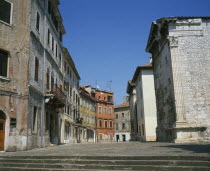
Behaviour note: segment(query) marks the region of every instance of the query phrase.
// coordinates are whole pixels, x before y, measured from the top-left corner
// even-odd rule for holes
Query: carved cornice
[[[168,36],[169,43],[170,47],[177,47],[178,45],[178,37],[170,36]]]

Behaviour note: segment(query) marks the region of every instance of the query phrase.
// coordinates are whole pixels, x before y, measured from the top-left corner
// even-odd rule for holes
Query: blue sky
[[[107,89],[107,81],[112,81],[111,85],[111,89],[115,94],[115,105],[118,105],[123,102],[123,96],[126,96],[127,80],[132,78],[135,70],[138,65],[147,64],[150,54],[145,52],[145,49],[152,21],[156,20],[163,17],[180,16],[210,16],[210,0],[60,0],[61,3],[60,8],[64,23],[65,28],[67,33],[64,37],[64,46],[68,48],[75,63],[81,78],[80,85],[90,84],[95,87],[96,85],[96,79],[100,89]]]

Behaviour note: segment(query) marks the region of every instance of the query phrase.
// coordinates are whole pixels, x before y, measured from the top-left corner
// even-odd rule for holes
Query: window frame
[[[0,20],[0,23],[2,23],[8,26],[12,26],[13,20],[13,3],[8,1],[9,0],[4,0],[7,2],[11,4],[10,17],[10,23],[8,23],[2,20]]]
[[[38,57],[35,57],[35,68],[34,68],[35,73],[34,73],[34,79],[37,82],[39,81],[39,60]],[[37,63],[38,62],[38,63]],[[38,64],[38,65],[37,65]]]
[[[37,10],[36,17],[36,29],[39,34],[40,32],[40,17],[41,19],[39,12]],[[37,25],[37,24],[38,24],[39,25]],[[38,29],[37,27],[38,26]]]
[[[2,49],[0,49],[0,51],[6,52],[7,54],[7,67],[6,76],[0,75],[0,79],[2,79],[9,80],[8,75],[9,77],[9,67],[10,57],[9,59],[10,55],[10,52]]]

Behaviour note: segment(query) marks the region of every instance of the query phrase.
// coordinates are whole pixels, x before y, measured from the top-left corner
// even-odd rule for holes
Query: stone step
[[[86,170],[116,170],[114,171],[121,170],[140,170],[177,171],[210,171],[210,157],[206,156],[146,156],[0,156],[0,171],[9,170],[41,170],[45,171],[52,170],[81,170],[79,171]]]
[[[47,171],[70,170],[78,170],[82,171],[93,170],[102,170],[104,171],[109,170],[121,171],[123,170],[127,171],[134,170],[140,170],[165,171],[209,171],[210,169],[210,167],[190,166],[149,166],[145,165],[137,166],[131,166],[127,167],[123,166],[119,166],[113,165],[115,166],[110,165],[90,166],[85,166],[71,165],[71,167],[61,168],[53,168],[55,167],[47,168],[30,168],[14,166],[0,166],[0,170],[2,171],[6,171],[25,170],[35,171],[40,170]]]
[[[199,161],[189,160],[94,160],[78,159],[80,160],[74,159],[0,159],[0,166],[2,162],[3,163],[11,163],[22,164],[27,165],[28,163],[33,164],[33,163],[46,164],[55,164],[53,163],[60,164],[97,164],[110,165],[108,164],[115,165],[168,165],[187,166],[209,166],[210,168],[210,161],[205,161],[197,160]]]
[[[192,160],[196,161],[200,160],[205,161],[210,161],[210,156],[0,156],[0,160],[3,159],[79,159],[96,160]]]

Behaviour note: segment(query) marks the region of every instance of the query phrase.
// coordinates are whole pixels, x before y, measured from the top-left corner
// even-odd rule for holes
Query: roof
[[[115,94],[113,92],[109,91],[96,88],[91,87],[93,88],[90,89],[100,92],[102,92],[110,94]]]
[[[132,80],[132,83],[136,83],[135,82],[139,74],[142,69],[152,69],[152,64],[151,63],[149,64],[141,65],[137,67]]]
[[[118,108],[122,108],[129,107],[130,106],[128,102],[123,102],[123,103],[113,108],[116,108],[114,109]]]
[[[88,98],[95,102],[95,99],[91,96],[89,92],[85,90],[84,86],[80,86],[80,94],[82,94]]]
[[[190,19],[210,19],[210,16],[176,16],[172,17],[164,17],[152,22],[152,23],[148,39],[146,47],[146,52],[150,52],[151,54],[150,50],[151,46],[154,42],[155,40],[154,36],[153,36],[156,31],[157,33],[157,23],[161,23],[162,21],[162,23],[166,22],[179,20]]]

